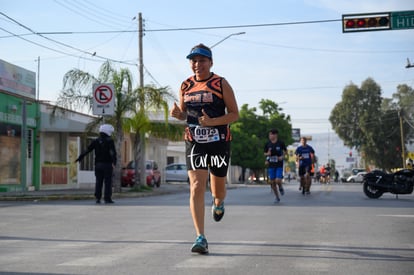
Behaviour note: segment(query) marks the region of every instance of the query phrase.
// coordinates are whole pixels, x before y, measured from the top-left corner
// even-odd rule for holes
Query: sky
[[[75,68],[98,75],[100,66],[106,58],[112,60],[116,68],[127,68],[134,74],[136,87],[139,85],[138,56],[138,14],[141,13],[144,21],[143,54],[144,72],[144,83],[170,87],[172,94],[177,95],[181,82],[192,74],[186,55],[195,44],[203,43],[213,47],[213,71],[227,79],[234,90],[239,107],[247,103],[250,108],[257,107],[262,98],[276,102],[285,114],[290,116],[293,128],[300,128],[303,135],[332,132],[329,116],[336,103],[340,102],[344,87],[351,83],[359,85],[370,76],[381,86],[383,97],[391,97],[400,83],[414,87],[414,68],[406,69],[407,57],[414,63],[414,29],[350,33],[342,33],[342,14],[414,10],[414,1],[410,0],[289,0],[219,0],[200,1],[140,0],[41,0],[0,0],[0,59],[39,74],[39,99],[55,102],[62,88],[63,74]]]

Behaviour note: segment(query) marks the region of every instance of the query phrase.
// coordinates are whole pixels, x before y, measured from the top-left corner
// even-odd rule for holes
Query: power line
[[[23,40],[27,42],[38,46],[55,52],[65,55],[75,57],[79,57],[76,55],[72,54],[55,49],[49,47],[38,43],[24,38],[19,36],[0,27],[0,30],[4,30],[3,31],[8,33],[12,35],[12,36],[16,36],[18,38]],[[91,61],[97,61],[89,58],[83,57],[83,59]]]
[[[2,12],[0,12],[0,16],[1,15],[25,29],[36,35],[41,37],[47,40],[52,42],[79,52],[93,56],[102,60],[107,60],[112,62],[136,66],[137,64],[121,61],[101,56],[96,54],[95,52],[93,53],[80,49],[70,45],[50,38],[36,32],[30,28],[10,17]],[[17,36],[19,38],[37,45],[44,48],[67,55],[74,56],[74,55],[48,47],[45,46],[21,37]],[[2,28],[2,30],[3,30],[10,34],[14,34]],[[81,58],[83,57],[78,57]]]
[[[302,50],[320,52],[345,53],[358,54],[356,53],[367,54],[373,54],[396,53],[403,53],[412,52],[412,49],[380,50],[371,50],[339,49],[317,48],[301,47],[288,45],[268,43],[259,41],[254,41],[242,40],[243,42],[252,44],[278,48],[283,48],[295,50]],[[17,35],[19,36],[42,35],[73,35],[77,34],[81,35],[88,34],[107,34],[118,33],[116,34],[125,33],[137,33],[139,30],[114,30],[110,31],[59,31],[28,33]],[[164,30],[168,31],[173,30],[179,31],[184,30],[190,30],[183,28],[179,28],[175,29],[168,29],[152,30],[154,31],[160,31]],[[0,39],[4,38],[8,38],[12,36],[0,36]],[[151,30],[146,30],[146,32],[150,32]]]
[[[139,31],[135,30],[113,30],[111,31],[64,31],[44,32],[39,32],[31,33],[19,34],[19,36],[39,35],[64,35],[83,34],[98,34],[125,33],[136,33]],[[1,36],[0,38],[7,38],[11,36],[9,36]]]
[[[325,20],[303,21],[286,22],[278,23],[257,24],[239,25],[219,26],[197,27],[178,28],[158,29],[145,29],[146,32],[161,32],[178,31],[199,30],[225,29],[240,28],[249,28],[262,27],[281,26],[290,25],[309,24],[324,23],[328,23],[342,21],[342,19],[329,19]]]
[[[144,29],[144,32],[164,32],[179,31],[202,30],[224,29],[237,28],[249,28],[260,27],[281,26],[288,25],[309,24],[322,23],[337,22],[343,19],[329,19],[327,20],[304,21],[286,22],[278,23],[258,24],[240,25],[218,26],[194,27],[178,27],[172,28],[150,29]],[[117,33],[121,32],[124,33],[128,33],[133,32],[137,34],[138,30],[113,30],[111,31],[68,31],[46,32],[38,32],[37,34],[59,35],[66,34],[98,34]],[[26,33],[21,35],[27,35]]]
[[[162,86],[157,80],[144,65],[144,69],[148,76],[153,79],[153,80],[158,86],[162,87]]]
[[[76,0],[70,0],[72,1],[65,0],[57,1],[59,0],[54,0],[54,2],[77,15],[86,19],[93,22],[109,27],[114,28],[118,28],[123,27],[119,22],[120,20],[115,18],[110,14],[102,14],[99,10],[98,12],[94,4],[89,4],[89,7],[82,3]]]

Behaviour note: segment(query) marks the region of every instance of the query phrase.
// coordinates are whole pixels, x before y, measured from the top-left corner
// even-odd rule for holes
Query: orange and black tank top
[[[219,117],[225,114],[225,109],[226,107],[223,99],[222,82],[223,78],[213,73],[207,80],[197,81],[194,76],[193,76],[184,81],[181,86],[181,91],[187,110],[187,125],[199,125],[198,118],[203,115],[202,110],[206,112],[209,117]]]

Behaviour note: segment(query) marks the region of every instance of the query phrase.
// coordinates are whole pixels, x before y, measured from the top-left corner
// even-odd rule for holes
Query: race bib
[[[217,128],[212,127],[208,127],[196,126],[193,130],[192,132],[194,140],[199,143],[206,143],[215,142],[220,140],[219,131]]]
[[[274,163],[278,162],[278,156],[270,156],[269,158],[269,162],[273,162]]]

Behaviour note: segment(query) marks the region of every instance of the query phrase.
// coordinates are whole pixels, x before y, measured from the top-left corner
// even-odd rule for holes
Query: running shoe
[[[204,235],[199,235],[196,239],[192,247],[191,252],[202,254],[208,254],[208,244],[206,238],[205,239]]]
[[[215,205],[214,201],[215,201],[213,197],[212,207],[212,211],[213,219],[217,222],[219,222],[222,218],[224,215],[225,210],[224,206],[224,202],[222,201],[220,205],[218,206]]]
[[[280,194],[283,196],[285,192],[284,193],[284,188],[280,187],[279,190]]]
[[[274,203],[276,204],[280,202],[280,198],[275,198]]]

